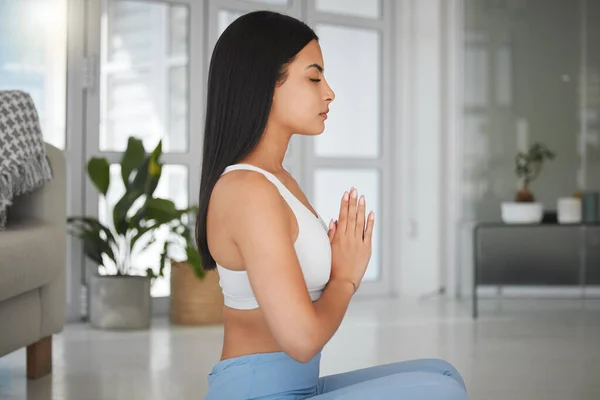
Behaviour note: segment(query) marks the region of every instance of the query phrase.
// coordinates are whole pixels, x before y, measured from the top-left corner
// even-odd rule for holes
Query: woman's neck
[[[276,174],[284,171],[283,163],[289,144],[292,134],[283,129],[277,129],[268,126],[259,143],[241,162],[251,164]]]

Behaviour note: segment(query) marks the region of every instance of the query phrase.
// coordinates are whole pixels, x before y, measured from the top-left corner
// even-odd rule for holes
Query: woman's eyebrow
[[[305,70],[307,70],[311,68],[316,68],[319,72],[323,73],[324,69],[323,67],[318,64],[315,63],[308,66],[307,66]]]

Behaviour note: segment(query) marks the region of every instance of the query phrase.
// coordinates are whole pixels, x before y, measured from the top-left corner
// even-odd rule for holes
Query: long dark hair
[[[309,42],[318,38],[314,31],[304,23],[291,17],[272,12],[260,11],[247,14],[234,21],[222,34],[216,44],[211,58],[208,81],[206,119],[204,134],[203,157],[199,197],[199,210],[196,221],[196,241],[205,269],[214,269],[216,264],[208,249],[206,224],[209,201],[214,187],[226,166],[237,163],[251,152],[259,142],[264,132],[270,112],[275,86],[286,79],[288,65]]]

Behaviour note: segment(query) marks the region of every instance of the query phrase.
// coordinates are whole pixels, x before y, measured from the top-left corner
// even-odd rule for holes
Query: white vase
[[[580,223],[582,219],[582,208],[581,199],[572,197],[566,197],[562,198],[559,198],[557,202],[557,218],[559,223],[563,224],[576,223]]]
[[[544,209],[542,203],[532,202],[503,202],[501,206],[502,216],[503,222],[509,224],[536,224],[542,222]]]
[[[129,330],[146,329],[150,327],[151,308],[150,279],[144,276],[101,276],[95,273],[89,280],[90,322],[91,326],[95,328],[113,330]]]

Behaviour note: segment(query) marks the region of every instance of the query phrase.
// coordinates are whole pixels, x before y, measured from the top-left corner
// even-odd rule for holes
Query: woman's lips
[[[322,118],[327,119],[327,113],[321,113],[319,114]]]

